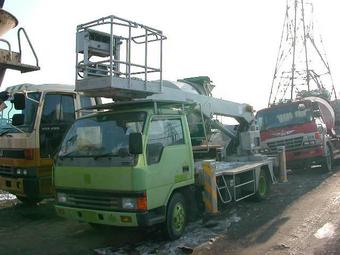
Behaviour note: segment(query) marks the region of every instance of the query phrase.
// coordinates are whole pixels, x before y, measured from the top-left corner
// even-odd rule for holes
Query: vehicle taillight
[[[33,160],[34,156],[34,149],[25,149],[24,151],[24,155],[26,160]]]
[[[319,132],[316,132],[315,135],[315,139],[317,140],[321,140],[321,136]]]
[[[138,197],[137,200],[137,209],[140,210],[147,210],[147,200],[146,193],[144,193],[142,197]]]

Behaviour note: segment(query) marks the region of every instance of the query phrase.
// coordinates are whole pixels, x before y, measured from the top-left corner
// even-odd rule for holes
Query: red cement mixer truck
[[[340,158],[340,102],[336,101],[330,102],[320,97],[307,97],[292,102],[279,104],[260,110],[257,114],[257,120],[260,127],[261,133],[262,151],[268,153],[276,153],[281,146],[285,146],[286,153],[287,167],[291,169],[304,168],[308,168],[312,165],[321,165],[328,171],[332,170],[334,160]]]

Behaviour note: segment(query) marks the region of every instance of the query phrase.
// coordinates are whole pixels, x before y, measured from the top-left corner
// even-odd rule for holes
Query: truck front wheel
[[[178,193],[175,193],[171,198],[168,204],[167,209],[167,215],[165,224],[164,229],[165,235],[171,240],[175,240],[177,239],[183,234],[187,220],[187,212],[185,204],[185,200],[182,194]]]

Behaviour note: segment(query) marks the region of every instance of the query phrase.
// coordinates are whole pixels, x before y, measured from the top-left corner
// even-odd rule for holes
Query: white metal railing
[[[131,88],[131,81],[136,78],[143,80],[146,88],[150,73],[158,74],[159,86],[160,92],[162,89],[162,66],[163,42],[166,38],[160,30],[111,15],[79,25],[77,27],[76,67],[76,82],[91,77],[118,77],[128,79],[128,88]],[[158,57],[158,65],[152,66],[148,63],[151,54]],[[144,45],[142,52],[137,53],[133,56],[132,53],[138,45]],[[154,50],[154,44],[159,43],[158,49]],[[138,61],[132,61],[132,56],[135,60],[137,54]],[[151,52],[150,46],[154,51]]]

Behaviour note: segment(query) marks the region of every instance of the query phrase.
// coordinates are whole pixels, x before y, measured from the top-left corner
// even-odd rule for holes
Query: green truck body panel
[[[133,171],[132,167],[115,167],[114,169],[109,167],[70,167],[66,166],[64,167],[56,167],[55,176],[55,184],[57,187],[64,188],[85,189],[92,190],[109,190],[134,191],[136,190],[133,184],[132,171]]]

